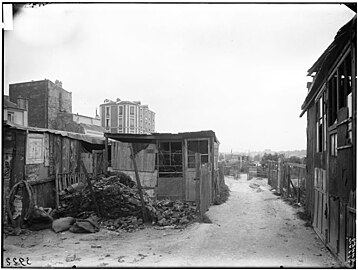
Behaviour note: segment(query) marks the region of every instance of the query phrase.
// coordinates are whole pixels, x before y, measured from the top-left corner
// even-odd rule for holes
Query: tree
[[[292,156],[288,158],[288,162],[292,163],[296,163],[301,164],[302,162],[301,158],[300,158],[296,156]]]

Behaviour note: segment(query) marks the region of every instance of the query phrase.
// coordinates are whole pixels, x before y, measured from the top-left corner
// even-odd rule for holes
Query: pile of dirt
[[[119,230],[132,231],[144,228],[142,205],[138,189],[135,182],[127,175],[123,173],[117,173],[108,177],[100,177],[92,183],[94,196],[99,209],[102,225],[111,230]],[[196,218],[196,210],[194,206],[188,203],[180,201],[162,200],[155,200],[150,198],[146,192],[142,190],[148,221],[157,226],[167,226],[171,225],[180,226],[184,226]],[[62,206],[56,213],[57,217],[71,217],[84,219],[97,214],[96,206],[93,200],[89,186],[85,186],[81,189],[70,189],[67,193],[60,196]]]

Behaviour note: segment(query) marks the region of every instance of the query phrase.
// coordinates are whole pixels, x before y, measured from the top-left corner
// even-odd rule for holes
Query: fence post
[[[301,194],[300,190],[300,186],[301,174],[301,169],[302,168],[298,167],[299,174],[298,175],[298,183],[297,198],[297,203],[300,203],[300,194],[301,196],[300,192]]]
[[[201,186],[200,183],[200,165],[201,167],[200,153],[195,153],[195,164],[196,172],[194,180],[197,182],[195,182],[196,194],[196,202],[197,208],[196,208],[200,213],[200,202],[201,204],[200,198],[201,200],[200,196],[201,192],[200,191]]]
[[[271,185],[270,174],[270,162],[268,162],[268,175],[267,176],[268,180],[268,184]]]
[[[58,169],[56,169],[55,181],[55,185],[56,193],[55,191],[56,197],[56,209],[58,209],[60,205],[59,196],[59,181],[58,177],[59,177],[58,173]]]
[[[287,198],[290,198],[291,189],[290,184],[290,166],[287,164],[285,165],[287,172],[286,176],[287,180]]]
[[[277,191],[280,195],[281,193],[281,187],[282,171],[282,158],[278,158],[278,164],[277,169],[278,175],[277,179],[278,177],[277,184]]]

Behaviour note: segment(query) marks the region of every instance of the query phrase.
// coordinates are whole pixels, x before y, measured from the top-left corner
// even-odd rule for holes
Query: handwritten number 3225
[[[14,257],[11,261],[11,258],[8,257],[6,258],[7,266],[10,266],[12,264],[15,266],[26,266],[31,265],[31,264],[28,257],[26,259],[21,257],[19,258]]]

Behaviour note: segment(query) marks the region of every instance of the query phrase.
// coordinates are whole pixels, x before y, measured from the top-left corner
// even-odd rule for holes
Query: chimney
[[[17,99],[17,103],[18,107],[24,109],[24,110],[28,110],[28,99],[24,97],[19,96]]]
[[[56,79],[55,81],[55,85],[56,85],[62,88],[62,82]]]
[[[116,102],[120,102],[122,100],[118,98],[117,97]]]

